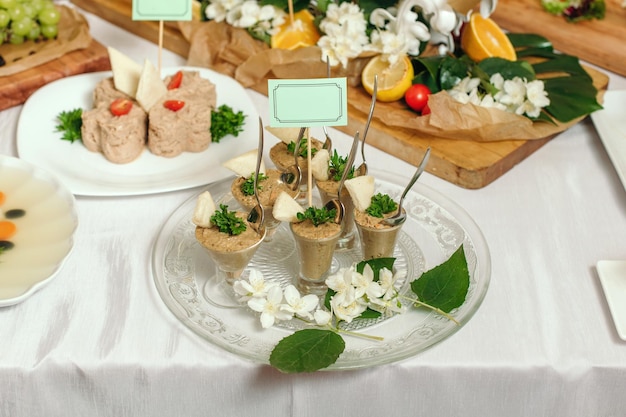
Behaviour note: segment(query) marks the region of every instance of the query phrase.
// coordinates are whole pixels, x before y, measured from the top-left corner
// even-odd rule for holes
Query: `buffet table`
[[[239,357],[210,344],[185,327],[163,303],[152,278],[151,257],[156,236],[172,212],[187,199],[199,193],[203,187],[148,195],[121,197],[75,197],[79,220],[73,252],[52,282],[19,304],[0,308],[0,416],[274,416],[405,415],[498,417],[537,416],[556,417],[624,416],[626,412],[626,343],[618,337],[595,267],[599,259],[626,259],[626,192],[589,117],[552,140],[492,184],[478,190],[467,190],[425,173],[419,181],[462,206],[480,227],[491,252],[491,280],[485,299],[473,318],[452,336],[414,357],[390,364],[351,371],[334,371],[289,375]],[[134,58],[157,60],[157,47],[86,12],[93,38]],[[0,111],[0,154],[17,156],[16,127],[22,106]],[[415,168],[372,147],[367,148],[368,163],[394,173],[405,183]],[[267,123],[267,97],[247,90],[261,115]],[[351,138],[331,128],[337,148],[346,152]],[[184,58],[163,50],[163,66],[184,65]],[[610,73],[609,90],[626,89],[626,78]]]

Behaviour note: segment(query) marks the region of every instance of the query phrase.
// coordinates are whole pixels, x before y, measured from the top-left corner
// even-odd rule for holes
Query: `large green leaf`
[[[286,373],[313,372],[327,367],[335,363],[339,356],[345,350],[345,342],[342,337],[333,331],[320,329],[303,329],[295,332],[291,335],[284,338],[275,346],[270,356],[270,364],[279,370]]]
[[[602,109],[602,106],[597,102],[596,97],[597,91],[591,82],[590,84],[588,75],[576,75],[576,76],[552,78],[544,80],[545,84],[545,90],[549,92],[550,105],[546,107],[546,111],[556,119],[562,122],[568,122],[572,120],[586,115],[594,111]]]
[[[484,71],[489,77],[496,73],[500,73],[504,79],[509,80],[515,77],[519,77],[528,81],[534,80],[536,78],[534,68],[526,61],[512,61],[496,57],[488,58],[481,61],[477,66]]]
[[[553,47],[552,43],[546,38],[542,36],[535,34],[528,34],[508,33],[507,36],[513,45],[516,49],[523,48],[537,48],[546,49],[552,51]]]
[[[411,283],[411,289],[417,296],[420,301],[448,313],[453,309],[463,304],[465,300],[469,286],[469,272],[462,244],[448,260],[429,271],[425,272],[422,276]]]

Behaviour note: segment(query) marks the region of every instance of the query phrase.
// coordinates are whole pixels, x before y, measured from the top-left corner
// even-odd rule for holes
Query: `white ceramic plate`
[[[603,109],[595,112],[591,113],[591,117],[602,141],[624,187],[626,188],[626,115],[625,111],[626,107],[626,90],[610,90],[605,93],[604,98]]]
[[[346,349],[330,370],[361,368],[384,364],[408,358],[450,337],[468,322],[480,306],[488,288],[490,277],[490,254],[482,233],[470,216],[459,206],[425,185],[417,183],[406,199],[407,218],[394,253],[394,268],[407,271],[407,278],[397,283],[400,292],[408,291],[411,281],[448,259],[459,246],[463,245],[470,273],[470,287],[464,304],[451,312],[460,325],[426,309],[411,309],[407,312],[382,321],[352,321],[350,330],[385,338],[380,342],[357,337],[346,337]],[[195,227],[191,221],[197,195],[182,204],[164,224],[155,242],[152,259],[154,280],[160,295],[167,306],[183,324],[210,342],[241,357],[261,363],[268,363],[271,351],[278,342],[294,330],[290,322],[284,322],[269,329],[262,329],[255,313],[245,308],[231,308],[232,304],[213,298],[215,266],[195,238]],[[284,286],[293,281],[298,269],[298,261],[292,236],[284,223],[279,228],[271,242],[263,242],[248,267],[262,271],[264,278]],[[397,176],[381,172],[372,172],[377,182],[377,192],[387,193],[397,200],[406,184],[397,182]],[[236,202],[229,193],[232,179],[226,178],[207,187],[216,200],[233,208]],[[363,259],[358,244],[355,249],[335,254],[331,273]]]
[[[613,318],[614,323],[619,336],[622,340],[626,340],[626,261],[610,260],[602,260],[597,263],[597,270],[608,305]]]
[[[74,206],[74,197],[53,175],[20,159],[0,155],[0,190],[4,195],[4,201],[0,201],[0,221],[12,222],[16,227],[16,233],[3,241],[12,243],[13,247],[0,253],[0,306],[8,306],[21,302],[50,281],[61,267],[73,248],[73,238],[77,223],[77,216]],[[24,211],[15,216],[16,210]]]
[[[110,72],[89,73],[60,79],[43,87],[32,95],[24,104],[17,127],[17,147],[20,158],[55,173],[75,195],[102,196],[116,196],[149,194],[184,189],[207,184],[233,174],[221,166],[222,162],[257,146],[258,140],[258,112],[243,87],[233,79],[208,69],[191,67],[174,67],[162,69],[164,75],[172,74],[181,69],[199,71],[202,77],[208,79],[216,85],[218,106],[225,103],[237,111],[242,111],[246,116],[244,130],[237,137],[227,136],[218,143],[212,143],[207,150],[199,153],[184,153],[171,159],[153,155],[146,149],[138,159],[130,163],[120,165],[109,162],[102,154],[88,151],[80,141],[72,143],[60,139],[62,134],[55,132],[58,113],[78,108],[89,109],[92,105],[92,91],[101,79],[111,76]]]

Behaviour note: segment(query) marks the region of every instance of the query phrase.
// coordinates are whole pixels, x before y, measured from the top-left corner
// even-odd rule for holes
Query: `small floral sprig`
[[[270,364],[283,372],[312,372],[329,366],[335,363],[345,348],[345,342],[341,334],[381,341],[382,337],[347,330],[344,325],[363,318],[388,317],[405,312],[410,306],[429,308],[459,324],[449,313],[464,303],[469,287],[469,273],[463,247],[461,245],[447,261],[426,272],[410,283],[413,296],[401,294],[397,288],[397,281],[406,276],[406,271],[392,272],[395,258],[382,258],[359,262],[340,270],[325,280],[328,290],[323,300],[313,294],[301,295],[295,286],[289,285],[282,289],[278,283],[266,281],[259,271],[252,269],[248,278],[235,281],[233,288],[241,303],[258,313],[262,328],[268,328],[279,322],[297,319],[303,322],[306,327],[282,339],[274,348],[270,356]]]
[[[255,174],[253,173],[242,183],[241,188],[242,193],[247,196],[251,196],[254,195],[254,178]],[[259,173],[257,179],[257,189],[261,191],[263,187],[260,184],[260,182],[269,178],[269,177],[262,173]]]
[[[422,52],[426,43],[431,40],[440,45],[441,53],[454,50],[453,32],[460,23],[460,19],[447,2],[436,0],[411,0],[367,2],[326,0],[304,3],[316,18],[321,36],[316,45],[322,49],[321,60],[329,62],[331,66],[341,65],[347,68],[349,60],[357,57],[366,52],[380,53],[386,61],[393,63],[406,54],[417,56]],[[269,44],[272,36],[277,33],[279,27],[288,19],[285,0],[202,0],[205,19],[220,22],[224,21],[233,26],[246,29],[252,36]],[[298,9],[303,8],[300,2]]]
[[[216,211],[210,219],[213,224],[223,233],[227,233],[231,235],[238,235],[242,233],[247,229],[246,224],[244,220],[238,217],[234,211],[228,211],[228,205],[220,204],[220,211]]]
[[[364,211],[372,217],[383,218],[385,214],[390,213],[397,210],[398,207],[396,202],[387,194],[377,193],[376,195],[372,196],[370,206]]]
[[[298,212],[297,217],[298,221],[310,220],[316,227],[324,223],[332,222],[335,219],[337,212],[335,208],[329,209],[325,207],[317,208],[312,206],[307,208],[304,212]]]
[[[543,108],[550,105],[550,100],[544,88],[544,81],[537,79],[529,81],[516,76],[506,81],[499,72],[490,76],[488,89],[479,77],[467,77],[463,79],[451,89],[447,90],[451,97],[463,104],[469,103],[488,108],[495,108],[531,118],[538,118]]]

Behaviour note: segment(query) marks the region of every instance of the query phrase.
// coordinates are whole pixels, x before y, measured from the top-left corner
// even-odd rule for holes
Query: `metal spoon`
[[[338,185],[337,195],[337,199],[332,199],[326,203],[324,207],[329,210],[336,209],[335,222],[336,223],[340,224],[345,214],[345,207],[341,200],[341,194],[345,180],[346,180],[349,172],[354,162],[359,141],[359,132],[357,131],[354,137],[352,146],[343,172]]]
[[[258,234],[263,235],[265,234],[265,228],[264,224],[265,218],[265,212],[258,195],[258,177],[260,172],[260,168],[263,155],[263,126],[261,118],[259,118],[259,141],[256,166],[253,183],[254,191],[254,195],[257,203],[250,211],[247,218],[248,221]]]
[[[328,133],[327,127],[323,125],[323,132],[325,136],[325,141],[323,145],[323,149],[327,149],[330,153],[332,149],[332,141]],[[327,78],[331,78],[331,70],[330,66],[329,57],[327,57],[326,62]]]
[[[281,181],[289,186],[289,188],[293,191],[298,189],[302,180],[302,171],[298,163],[298,154],[305,131],[304,127],[300,129],[298,137],[295,142],[296,144],[294,152],[294,164],[286,168],[286,170],[281,175]]]
[[[367,121],[365,127],[363,136],[361,144],[361,154],[363,162],[361,164],[355,171],[355,176],[360,176],[367,175],[368,171],[365,155],[365,143],[368,131],[372,118],[376,102],[377,92],[377,75],[375,75],[371,103]]]
[[[409,182],[402,194],[400,200],[398,204],[398,209],[397,213],[393,216],[382,221],[391,226],[395,226],[402,223],[406,220],[407,215],[402,209],[403,201],[409,191],[424,171],[428,162],[430,154],[430,146],[426,151],[426,152],[422,160],[415,173]]]

